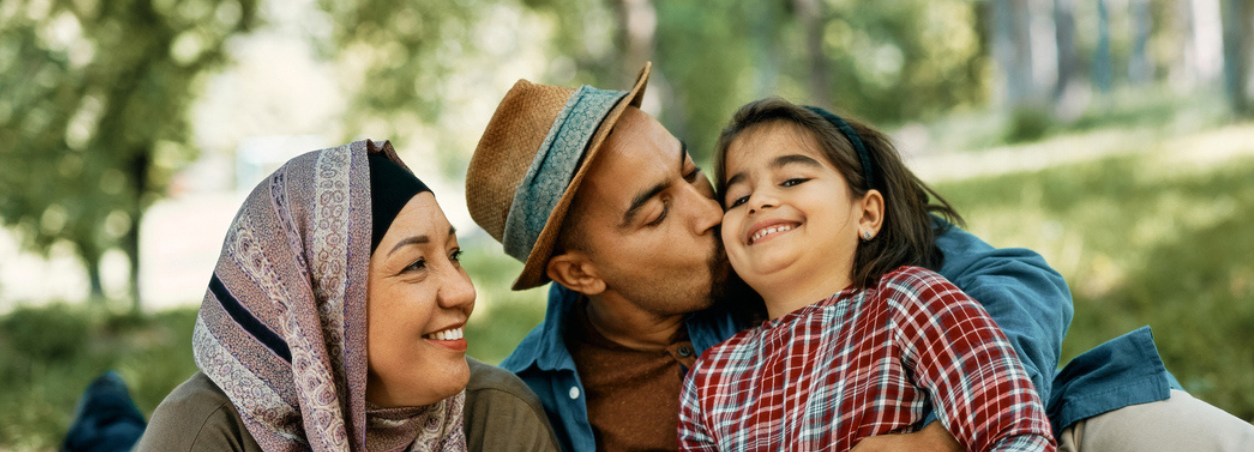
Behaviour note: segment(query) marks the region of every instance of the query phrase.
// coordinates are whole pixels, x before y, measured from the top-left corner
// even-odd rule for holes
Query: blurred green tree
[[[594,2],[567,0],[474,0],[447,2],[365,0],[353,3],[320,0],[321,7],[335,18],[332,35],[323,49],[352,68],[348,77],[361,77],[350,112],[348,131],[378,121],[399,129],[413,118],[431,125],[444,113],[447,78],[459,76],[456,63],[480,52],[476,31],[497,8],[508,8],[542,17],[553,27],[546,50],[556,60],[567,59],[575,66],[573,78],[557,83],[590,84],[607,88],[626,87],[645,60],[655,64],[649,90],[661,104],[660,120],[704,159],[726,120],[739,104],[769,95],[782,95],[801,102],[832,106],[873,121],[895,123],[916,119],[984,101],[989,60],[983,29],[982,4],[959,0],[911,0],[889,4],[820,0],[723,1],[661,2],[650,0],[610,0]],[[445,167],[462,168],[470,151],[439,153]],[[552,74],[516,74],[534,81],[546,82]],[[611,46],[607,52],[600,41],[608,36]]]
[[[620,86],[609,76],[619,74],[618,58],[606,58],[585,41],[589,34],[613,36],[624,27],[614,27],[612,9],[615,5],[573,0],[469,0],[453,2],[370,0],[351,2],[319,0],[318,6],[334,18],[330,35],[318,43],[322,53],[350,69],[341,76],[354,89],[348,110],[353,112],[345,118],[347,131],[352,135],[368,132],[391,137],[402,137],[417,125],[436,125],[449,106],[448,94],[456,83],[455,77],[466,77],[464,65],[490,53],[482,48],[500,36],[486,29],[501,24],[492,22],[502,10],[505,16],[536,15],[552,26],[547,45],[557,49],[556,55],[566,58],[574,65],[574,83],[587,83],[607,88]],[[461,177],[472,150],[454,144],[453,137],[437,134],[428,137],[443,149],[458,149],[454,152],[436,152],[437,163],[449,177]],[[519,78],[545,83],[550,74],[515,74]],[[525,30],[509,30],[502,33],[517,40]],[[592,30],[605,23],[611,30]]]
[[[443,109],[444,80],[452,71],[455,62],[474,49],[470,33],[476,20],[491,4],[491,0],[470,0],[453,2],[370,0],[351,2],[320,0],[318,5],[335,20],[328,40],[319,42],[322,52],[328,56],[341,58],[356,71],[348,76],[362,78],[348,110],[354,112],[346,118],[348,130],[357,130],[365,120],[415,113],[422,120],[433,121]]]
[[[138,288],[139,226],[145,209],[164,194],[174,171],[195,156],[186,112],[198,94],[202,75],[225,62],[227,41],[233,35],[250,30],[256,23],[257,0],[13,0],[0,3],[0,131],[0,193],[0,215],[5,225],[16,227],[25,247],[46,253],[56,242],[71,242],[88,270],[93,298],[101,298],[100,259],[107,250],[120,247],[130,259],[130,284],[136,310],[140,307]]]
[[[957,108],[981,104],[987,96],[989,53],[983,27],[982,5],[960,0],[910,1],[879,3],[836,1],[780,0],[772,1],[684,2],[659,2],[657,50],[653,58],[659,72],[666,77],[674,104],[662,110],[663,122],[700,152],[706,152],[734,110],[745,102],[776,94],[802,103],[830,106],[882,125],[927,118]]]
[[[1223,0],[1223,43],[1225,87],[1230,106],[1234,114],[1243,116],[1252,114],[1251,102],[1248,91],[1250,73],[1251,51],[1254,45],[1254,21],[1250,18],[1254,13],[1254,3],[1249,0]]]
[[[946,111],[984,102],[988,90],[987,71],[990,61],[983,3],[958,0],[908,0],[886,3],[839,1],[807,1],[785,2],[786,20],[779,22],[781,28],[776,48],[781,54],[781,78],[777,91],[796,100],[820,105],[826,104],[879,124],[890,124],[929,118]],[[819,16],[811,24],[810,13]]]
[[[659,77],[649,83],[662,99],[660,119],[674,135],[687,142],[691,153],[701,161],[710,157],[719,132],[737,107],[753,98],[775,93],[754,92],[754,77],[759,73],[754,69],[766,64],[755,64],[755,59],[773,46],[785,17],[778,1],[755,2],[738,0],[722,2],[659,2],[658,45],[652,59]],[[718,21],[701,20],[707,16],[721,17]],[[754,21],[753,12],[763,13],[759,21]],[[778,69],[767,67],[768,74]]]

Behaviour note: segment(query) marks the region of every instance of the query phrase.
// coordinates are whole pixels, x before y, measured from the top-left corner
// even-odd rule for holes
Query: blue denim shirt
[[[1104,367],[1100,356],[1092,357],[1074,372],[1057,372],[1061,343],[1073,315],[1071,295],[1063,277],[1047,265],[1042,257],[1030,250],[1014,248],[996,249],[969,233],[953,227],[937,238],[937,244],[944,253],[945,261],[939,272],[984,306],[1012,343],[1043,400],[1050,400],[1056,374],[1061,377],[1088,374],[1087,367]],[[556,284],[551,284],[545,320],[528,334],[500,366],[517,374],[539,397],[565,451],[590,451],[596,448],[595,437],[588,419],[584,390],[572,358],[564,342],[567,314],[581,295]],[[1128,393],[1126,397],[1107,397],[1082,408],[1069,411],[1047,408],[1051,414],[1104,412],[1127,405],[1126,401],[1151,401],[1165,398],[1167,379],[1140,388],[1121,386],[1119,378],[1127,372],[1115,368],[1103,376],[1099,390],[1115,389]],[[699,353],[742,330],[746,325],[736,325],[729,314],[712,310],[690,314],[685,323],[693,346]],[[1059,398],[1075,406],[1086,404],[1093,382],[1065,378],[1067,395]],[[1116,339],[1106,352],[1118,354],[1127,349],[1145,350],[1141,335]],[[1156,374],[1153,368],[1162,369],[1161,361],[1129,359],[1120,364],[1148,368],[1143,374]],[[1064,426],[1081,418],[1066,417]],[[1085,360],[1086,354],[1072,362]]]
[[[1080,420],[1124,407],[1168,399],[1170,389],[1184,390],[1179,382],[1165,368],[1158,353],[1149,327],[1145,326],[1100,345],[1076,357],[1055,374],[1052,392],[1042,395],[1055,436],[1061,435],[1062,430]]]

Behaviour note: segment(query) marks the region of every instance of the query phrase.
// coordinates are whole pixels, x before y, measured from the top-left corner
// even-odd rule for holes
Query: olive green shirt
[[[537,396],[514,374],[467,357],[471,374],[466,390],[464,421],[468,448],[472,451],[559,451],[558,443]],[[223,451],[263,452],[246,428],[238,412],[223,391],[204,374],[199,372],[174,390],[158,407],[136,449],[140,452]]]

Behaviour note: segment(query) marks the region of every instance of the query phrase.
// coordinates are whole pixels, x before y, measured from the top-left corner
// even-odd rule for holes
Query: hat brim
[[[613,107],[599,125],[588,145],[587,150],[581,161],[578,169],[548,218],[525,262],[523,270],[512,286],[512,290],[523,290],[540,286],[550,281],[546,269],[548,261],[552,256],[557,236],[560,232],[570,206],[593,161],[600,153],[602,144],[623,112],[628,106],[640,107],[651,70],[651,62],[647,62],[640,71],[636,81],[629,93]]]

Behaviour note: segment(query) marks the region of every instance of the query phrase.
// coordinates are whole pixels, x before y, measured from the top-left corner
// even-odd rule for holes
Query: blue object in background
[[[124,382],[116,372],[110,370],[92,382],[80,398],[75,413],[75,418],[60,449],[65,452],[122,452],[131,450],[141,437],[146,426],[146,422],[142,414],[135,405]]]

